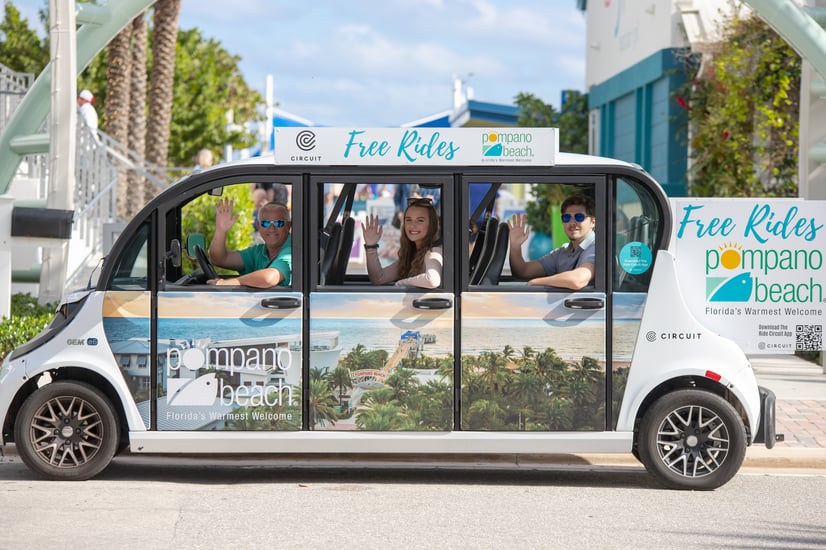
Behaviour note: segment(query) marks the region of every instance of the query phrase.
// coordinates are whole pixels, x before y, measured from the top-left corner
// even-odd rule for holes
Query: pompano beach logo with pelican
[[[754,285],[750,272],[745,272],[730,276],[706,276],[706,299],[711,302],[748,302],[752,295]],[[742,247],[732,241],[716,249],[706,250],[706,274],[708,275],[710,268],[710,263],[727,270],[732,271],[742,266]]]
[[[791,280],[790,275],[796,272],[810,272],[819,271],[823,266],[823,254],[819,249],[791,248],[784,249],[770,248],[745,249],[736,242],[730,241],[720,246],[705,250],[706,299],[710,302],[803,303],[823,303],[823,285],[812,276],[798,280]]]

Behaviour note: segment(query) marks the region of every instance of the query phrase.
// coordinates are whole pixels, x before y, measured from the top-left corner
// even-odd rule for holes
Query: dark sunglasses
[[[286,222],[285,220],[259,220],[259,224],[264,228],[268,228],[272,225],[277,228],[281,228],[285,226]]]
[[[431,198],[409,198],[407,204],[409,206],[423,206],[432,207],[433,205]]]
[[[584,213],[578,212],[573,215],[569,213],[562,214],[561,218],[563,223],[567,223],[571,222],[572,218],[579,223],[583,222],[588,216]]]

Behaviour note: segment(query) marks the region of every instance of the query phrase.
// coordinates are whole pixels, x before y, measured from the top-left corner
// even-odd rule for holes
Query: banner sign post
[[[823,330],[826,308],[826,267],[824,261],[826,246],[826,201],[783,199],[696,198],[671,200],[674,216],[672,248],[675,252],[680,283],[689,308],[703,324],[738,343],[747,354],[790,354],[800,350],[815,351],[823,350]]]

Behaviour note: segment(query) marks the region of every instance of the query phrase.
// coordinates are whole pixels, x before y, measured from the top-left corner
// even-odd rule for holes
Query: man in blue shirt
[[[291,282],[291,231],[290,211],[285,204],[277,202],[265,203],[258,211],[257,229],[264,242],[239,251],[226,249],[226,240],[228,232],[239,216],[233,214],[234,202],[227,199],[221,199],[216,208],[216,223],[215,234],[209,248],[210,259],[217,266],[240,272],[238,277],[211,279],[207,284],[222,285],[241,285],[259,288],[267,288],[275,286],[289,286]]]
[[[527,224],[525,215],[516,215],[509,221],[510,231],[510,262],[511,272],[517,277],[528,280],[528,285],[537,285],[579,290],[592,286],[595,274],[595,210],[593,200],[589,197],[577,194],[569,197],[562,203],[561,210],[565,233],[570,242],[556,249],[537,260],[527,261],[523,258],[521,247],[530,235],[530,228]]]

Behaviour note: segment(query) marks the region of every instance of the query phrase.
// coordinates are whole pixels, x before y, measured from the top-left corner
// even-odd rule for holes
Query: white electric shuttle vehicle
[[[275,155],[222,165],[187,176],[157,196],[124,229],[87,289],[69,296],[46,331],[11,353],[0,367],[0,443],[14,443],[23,462],[38,475],[57,480],[87,480],[102,471],[117,453],[323,453],[540,454],[633,453],[660,482],[671,488],[715,489],[737,473],[749,444],[775,444],[774,394],[758,386],[747,358],[737,345],[700,325],[686,307],[668,245],[673,222],[665,193],[640,166],[605,158],[559,153],[555,128],[383,129],[286,128],[277,130]],[[231,199],[238,218],[228,233],[228,248],[243,248],[254,243],[252,189],[277,189],[286,199],[290,213],[291,273],[287,284],[270,288],[206,284],[207,280],[238,275],[214,268],[208,254],[219,200]],[[567,242],[558,205],[572,193],[589,197],[594,204],[596,267],[594,282],[581,290],[527,285],[509,272],[509,218],[527,211],[532,236],[521,252],[534,259]],[[383,265],[396,261],[401,234],[399,196],[429,197],[439,217],[443,267],[438,288],[369,284],[361,222],[376,215],[383,228],[378,254]]]

